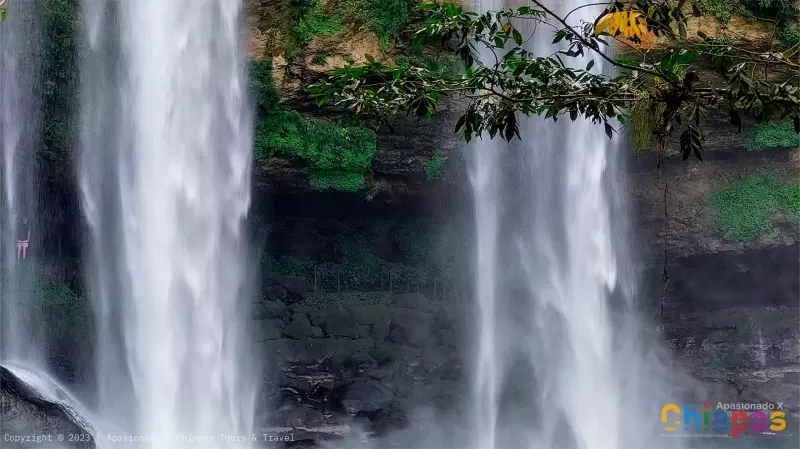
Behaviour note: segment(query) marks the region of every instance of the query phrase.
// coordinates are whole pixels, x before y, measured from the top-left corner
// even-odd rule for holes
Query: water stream
[[[27,363],[41,365],[44,361],[44,347],[37,325],[36,309],[29,291],[33,269],[30,258],[18,262],[16,241],[31,228],[35,231],[33,212],[35,208],[35,156],[41,137],[41,95],[40,79],[41,61],[39,57],[40,31],[38,2],[21,1],[8,6],[14,20],[6,20],[0,28],[0,129],[0,152],[2,156],[2,212],[0,216],[0,268],[0,307],[3,316],[0,322],[1,359],[25,359]],[[27,255],[40,244],[34,236]]]
[[[156,438],[137,447],[148,448],[197,447],[197,441],[181,440],[179,435],[214,438],[204,448],[247,447],[248,443],[223,440],[222,435],[251,435],[252,415],[256,392],[253,363],[247,342],[249,303],[243,221],[249,209],[252,135],[240,38],[240,1],[231,0],[154,0],[114,2],[87,0],[83,1],[87,48],[82,65],[83,152],[79,172],[85,214],[93,235],[89,277],[98,330],[98,410],[134,434]]]
[[[477,142],[472,153],[470,176],[474,196],[477,240],[475,273],[478,327],[473,373],[473,440],[475,449],[516,448],[541,449],[609,449],[653,447],[661,397],[669,397],[669,391],[656,380],[665,373],[647,350],[635,302],[636,274],[631,265],[623,196],[622,160],[617,150],[618,138],[609,141],[602,126],[563,118],[556,123],[537,118],[521,119],[521,140],[510,144],[486,138]],[[529,48],[542,56],[554,52],[552,31],[539,26]],[[594,19],[600,12],[597,7],[584,7],[569,15],[572,26]],[[589,0],[550,1],[544,3],[562,16]],[[520,6],[495,0],[481,0],[475,9],[485,11]],[[592,54],[574,60],[575,67],[585,67],[591,57],[602,71],[603,60]],[[494,64],[494,57],[483,56],[484,63]]]

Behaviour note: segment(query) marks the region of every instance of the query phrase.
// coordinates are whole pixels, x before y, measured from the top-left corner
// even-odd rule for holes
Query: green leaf
[[[521,45],[522,43],[522,36],[518,30],[517,29],[513,29],[512,31],[512,35],[514,40],[517,45]]]
[[[585,70],[588,71],[594,66],[595,62],[593,59],[592,60],[591,59],[587,65]]]
[[[697,52],[691,51],[682,50],[678,54],[675,60],[675,65],[688,65],[695,61],[698,55]]]
[[[455,126],[455,131],[453,132],[459,132],[464,125],[466,120],[466,115],[462,115],[458,120]]]
[[[607,122],[605,122],[604,129],[605,127],[605,132],[609,139],[611,139],[613,135],[613,127]]]
[[[553,41],[552,44],[554,44],[558,43],[562,40],[563,40],[566,35],[566,32],[563,30],[557,32]]]
[[[6,20],[8,16],[8,9],[4,7],[2,8],[0,8],[0,20]]]

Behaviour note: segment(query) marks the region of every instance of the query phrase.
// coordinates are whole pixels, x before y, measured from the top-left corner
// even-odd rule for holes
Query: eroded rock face
[[[55,438],[59,435],[86,435],[85,441],[63,441],[60,447],[80,449],[95,449],[94,431],[91,425],[70,406],[53,398],[49,398],[22,380],[7,368],[0,366],[0,430],[8,438],[4,438],[3,447],[7,449],[49,447],[54,443],[47,441],[31,441],[23,437],[37,435]]]

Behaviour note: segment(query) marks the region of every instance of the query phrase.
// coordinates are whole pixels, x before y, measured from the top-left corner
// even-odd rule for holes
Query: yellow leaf
[[[638,24],[641,34],[641,36],[643,36],[648,33],[647,26],[641,23]]]
[[[613,36],[615,36],[619,30],[622,16],[626,14],[624,12],[622,13],[615,13],[609,25],[609,33]]]
[[[629,21],[630,37],[633,37],[639,35],[639,29],[637,25],[636,18],[640,14],[632,11],[629,15]]]
[[[487,95],[492,95],[494,92],[491,90],[487,90]]]
[[[603,16],[598,22],[595,28],[595,35],[597,35],[604,31],[609,25],[614,17],[614,14],[610,13]]]
[[[503,30],[506,32],[510,30],[511,26],[511,25],[507,23],[503,26]]]
[[[362,109],[362,106],[360,105],[358,105],[356,109],[356,114],[360,113]]]

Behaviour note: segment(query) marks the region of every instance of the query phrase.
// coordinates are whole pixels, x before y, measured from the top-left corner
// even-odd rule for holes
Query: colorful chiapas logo
[[[781,411],[784,403],[770,404],[728,404],[718,403],[715,411],[711,412],[709,402],[704,402],[702,411],[692,410],[690,405],[685,403],[682,409],[676,404],[666,404],[661,410],[661,422],[665,424],[664,431],[671,432],[682,430],[688,432],[709,432],[730,433],[732,438],[737,438],[743,433],[749,430],[753,432],[764,432],[768,431],[779,432],[786,428],[785,412]],[[730,416],[727,411],[731,411]]]

